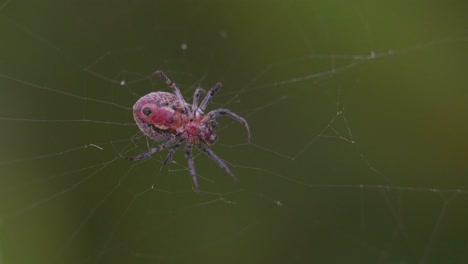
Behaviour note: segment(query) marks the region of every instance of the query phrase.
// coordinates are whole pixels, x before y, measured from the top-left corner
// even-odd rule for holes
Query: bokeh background
[[[43,1],[22,1],[2,0],[0,6],[0,263],[468,263],[468,167],[467,162],[468,136],[468,64],[466,3],[462,1]],[[212,149],[229,164],[241,182],[237,184],[211,160],[196,152],[195,161],[202,191],[202,195],[195,194],[184,156],[178,152],[173,163],[163,167],[164,152],[142,162],[130,163],[121,157],[139,154],[155,144],[144,137],[133,122],[131,107],[139,97],[156,90],[170,91],[165,84],[150,74],[157,69],[164,70],[179,86],[188,101],[197,87],[209,88],[218,81],[224,85],[209,108],[225,107],[247,118],[251,128],[253,141],[249,144],[243,126],[226,118],[220,118],[219,141]]]

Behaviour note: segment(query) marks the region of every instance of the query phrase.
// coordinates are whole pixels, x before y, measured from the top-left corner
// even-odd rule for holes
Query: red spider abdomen
[[[175,96],[171,94],[163,92],[155,92],[145,95],[137,101],[134,106],[133,109],[134,118],[138,126],[143,133],[154,140],[166,140],[173,137],[172,136],[183,123],[182,115],[179,107],[177,104]]]
[[[167,110],[169,109],[155,107],[153,110],[154,111],[150,119],[151,123],[152,123],[156,126],[161,129],[166,129],[173,125],[176,120],[175,115],[175,111]]]

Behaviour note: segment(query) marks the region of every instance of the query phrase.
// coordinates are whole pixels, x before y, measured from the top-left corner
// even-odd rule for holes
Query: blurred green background
[[[468,263],[468,165],[467,161],[468,139],[468,64],[466,3],[462,1],[50,1],[5,1],[0,1],[0,263],[418,263]],[[252,143],[248,144],[243,126],[226,118],[220,118],[219,139],[213,150],[226,161],[240,180],[238,185],[212,161],[196,152],[195,164],[200,177],[201,195],[195,194],[183,154],[177,153],[174,163],[163,167],[164,152],[142,162],[130,163],[121,157],[139,154],[155,144],[146,140],[133,123],[131,107],[139,97],[156,90],[170,91],[162,81],[150,77],[152,71],[163,69],[179,86],[189,102],[196,87],[209,88],[218,81],[224,85],[208,109],[226,107],[247,118],[252,132]]]

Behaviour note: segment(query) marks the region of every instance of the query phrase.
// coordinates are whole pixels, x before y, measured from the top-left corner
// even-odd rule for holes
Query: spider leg
[[[219,116],[225,115],[229,116],[235,120],[243,124],[247,131],[248,135],[248,141],[250,144],[250,131],[249,126],[246,120],[243,118],[234,113],[227,109],[216,109],[207,113],[204,119],[204,121],[211,119],[214,119]]]
[[[237,177],[233,174],[229,168],[224,162],[224,161],[215,154],[211,149],[207,147],[203,144],[200,144],[198,147],[209,157],[213,160],[223,169],[232,177],[234,181],[238,182],[238,181]]]
[[[188,163],[188,167],[194,183],[195,190],[199,195],[200,193],[200,191],[197,176],[195,169],[194,162],[192,154],[192,145],[191,143],[187,143],[185,147],[185,158],[186,158]]]
[[[161,70],[159,70],[155,72],[154,71],[153,75],[158,75],[172,90],[172,91],[176,96],[178,100],[182,107],[184,107],[185,110],[187,114],[191,112],[180,91],[180,90],[175,83],[168,78]]]
[[[172,160],[173,156],[178,148],[179,148],[181,144],[184,140],[182,139],[180,140],[171,148],[166,157],[163,164],[165,165]]]
[[[201,110],[202,113],[206,108],[209,102],[214,95],[222,86],[222,84],[220,83],[216,83],[208,92],[207,94],[200,105],[199,110]]]
[[[193,97],[192,112],[192,113],[196,113],[198,109],[198,104],[199,98],[201,94],[202,93],[206,93],[206,91],[205,90],[201,88],[197,88],[194,93]]]
[[[174,141],[172,140],[170,140],[168,141],[150,149],[147,151],[141,154],[134,157],[125,157],[125,159],[132,161],[137,161],[142,160],[148,158],[155,153],[161,151],[165,149],[174,143]]]

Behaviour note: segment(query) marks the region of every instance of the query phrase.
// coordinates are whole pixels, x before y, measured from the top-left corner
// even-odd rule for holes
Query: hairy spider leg
[[[206,108],[211,99],[217,91],[221,88],[222,88],[222,84],[220,83],[216,83],[208,92],[200,105],[199,110],[201,110],[200,114],[204,113],[203,112]]]
[[[238,181],[237,177],[233,174],[229,168],[220,157],[217,156],[211,149],[207,148],[204,144],[200,144],[198,147],[209,157],[213,160],[223,169],[232,177],[234,181],[238,182]]]
[[[165,159],[163,164],[165,165],[172,160],[173,156],[184,140],[185,139],[180,139],[170,150],[167,155]]]
[[[202,88],[197,88],[194,93],[193,97],[192,108],[192,113],[196,113],[198,110],[198,103],[201,93],[206,93],[206,91]]]
[[[250,131],[249,126],[246,120],[243,118],[234,113],[227,109],[216,109],[207,113],[204,119],[204,121],[217,118],[219,116],[225,115],[229,116],[235,120],[243,124],[247,131],[248,135],[248,143],[250,143]]]
[[[180,91],[180,90],[175,83],[168,78],[162,71],[159,70],[155,72],[154,71],[153,75],[157,75],[171,88],[173,92],[176,96],[181,106],[184,107],[185,111],[187,114],[191,113],[191,111],[189,107],[185,101]]]
[[[194,183],[196,193],[200,193],[200,191],[197,176],[195,169],[194,162],[192,154],[192,145],[191,143],[187,143],[184,150],[185,154],[185,157],[188,163],[188,167]]]
[[[147,158],[154,154],[154,153],[159,152],[165,149],[170,146],[174,143],[174,140],[170,140],[168,141],[163,143],[157,146],[150,149],[146,152],[143,153],[137,156],[129,158],[130,157],[125,157],[127,160],[136,161],[142,160]]]

